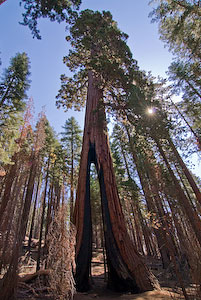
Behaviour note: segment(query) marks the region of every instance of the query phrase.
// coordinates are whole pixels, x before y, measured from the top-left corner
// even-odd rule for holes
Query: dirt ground
[[[135,299],[140,300],[151,300],[180,299],[184,299],[183,297],[177,294],[166,291],[160,290],[162,291],[152,291],[140,294],[134,295],[124,294],[120,294],[108,291],[109,290],[103,290],[102,293],[95,293],[92,291],[91,293],[85,294],[81,293],[77,293],[74,298],[74,300],[90,300],[94,299],[105,300],[113,299],[124,300],[131,300]]]
[[[181,299],[185,299],[180,294],[174,293],[169,291],[165,289],[162,289],[158,291],[151,291],[140,294],[132,294],[130,293],[126,294],[116,293],[111,291],[107,289],[106,285],[106,281],[104,279],[104,270],[103,257],[102,253],[95,253],[93,258],[92,261],[92,288],[89,292],[85,293],[76,293],[74,297],[74,300],[93,300],[91,299],[106,300],[114,299],[121,300],[134,300],[132,299],[141,300],[156,300]]]
[[[173,288],[174,285],[167,285],[165,280],[162,290],[154,291],[150,291],[140,294],[135,294],[127,293],[123,294],[114,292],[108,289],[107,288],[107,282],[106,278],[107,270],[104,270],[104,258],[102,250],[98,249],[93,252],[91,275],[91,291],[84,293],[79,293],[77,292],[74,296],[74,300],[91,300],[95,299],[102,300],[111,300],[115,299],[120,300],[135,300],[133,299],[142,300],[155,300],[184,299],[180,288]],[[22,262],[22,266],[20,272],[21,277],[34,272],[36,265],[35,253],[35,249],[33,249],[32,253],[31,262],[29,257],[27,264],[24,263],[27,259],[25,254],[24,256],[24,262]],[[25,290],[21,287],[18,291],[18,295],[17,299],[22,300],[28,299],[22,295],[25,295]],[[154,271],[162,274],[160,270],[160,263],[154,262],[154,266],[153,270],[158,270]],[[45,293],[43,297],[37,297],[33,294],[31,298],[29,296],[29,299],[39,299],[42,300],[47,299]],[[24,287],[28,291],[27,296],[33,287],[27,285]],[[199,299],[197,298],[189,298],[192,299]]]

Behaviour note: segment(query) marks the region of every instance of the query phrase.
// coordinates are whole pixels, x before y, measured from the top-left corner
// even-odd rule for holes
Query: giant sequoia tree
[[[82,12],[71,27],[69,37],[73,50],[63,59],[71,71],[77,71],[72,79],[62,76],[62,87],[59,93],[57,104],[69,108],[73,106],[78,109],[84,103],[83,99],[87,92],[85,124],[79,176],[74,218],[77,230],[76,260],[77,266],[75,278],[78,290],[83,291],[89,289],[89,272],[92,253],[92,232],[90,198],[90,168],[91,162],[95,164],[98,174],[100,186],[102,206],[105,239],[108,270],[108,286],[117,290],[128,290],[136,292],[151,290],[158,286],[157,281],[144,263],[131,241],[127,232],[118,194],[114,173],[108,138],[105,110],[106,102],[112,103],[114,100],[117,104],[121,95],[126,93],[132,83],[134,73],[137,68],[126,42],[127,36],[118,29],[109,12],[100,13],[87,10]]]

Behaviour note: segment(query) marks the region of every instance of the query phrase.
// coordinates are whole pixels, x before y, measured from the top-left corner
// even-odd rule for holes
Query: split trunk
[[[91,163],[95,164],[97,171],[99,180],[102,206],[103,223],[108,270],[108,287],[120,291],[142,292],[159,287],[158,283],[156,279],[144,263],[142,258],[139,254],[129,238],[126,227],[118,194],[113,167],[108,138],[104,105],[103,100],[103,91],[98,88],[98,80],[90,70],[89,74],[88,89],[84,134],[79,175],[77,195],[75,207],[74,219],[77,229],[76,262],[77,267],[75,277],[78,291],[87,291],[89,288],[89,275],[92,252],[92,227],[91,216],[90,193],[90,167]]]

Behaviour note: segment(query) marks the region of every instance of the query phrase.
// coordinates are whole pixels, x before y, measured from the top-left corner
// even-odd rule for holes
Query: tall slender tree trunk
[[[74,200],[74,150],[73,145],[74,147],[73,143],[74,145],[73,137],[73,133],[72,131],[71,144],[71,167],[70,184],[70,219],[72,223],[73,221],[73,216]]]
[[[20,171],[18,174],[17,174],[12,186],[12,190],[10,196],[11,201],[8,201],[8,203],[4,212],[4,217],[1,223],[1,231],[2,233],[7,230],[7,226],[9,225],[9,222],[13,223],[13,217],[17,204],[17,202],[20,191],[21,190],[23,181],[22,180],[22,176],[19,176]]]
[[[17,228],[17,231],[16,242],[13,248],[13,250],[11,262],[9,267],[1,282],[1,295],[2,299],[7,300],[13,299],[17,282],[17,277],[18,263],[20,251],[24,237],[25,237],[26,229],[29,215],[32,197],[33,193],[35,178],[37,167],[37,159],[33,153],[31,163],[32,161],[29,177],[26,194],[24,204],[22,215],[20,219],[19,228]]]
[[[166,165],[172,179],[175,186],[175,190],[178,200],[180,203],[181,207],[188,218],[191,225],[194,231],[198,241],[201,246],[201,221],[196,212],[192,207],[189,202],[189,201],[179,183],[177,179],[172,170],[170,165],[162,148],[162,147],[157,139],[154,141],[156,141],[159,151]]]
[[[9,202],[12,190],[12,186],[15,179],[18,167],[17,160],[18,157],[17,154],[15,156],[14,163],[10,168],[9,174],[8,175],[6,179],[4,193],[1,201],[0,212],[0,228],[3,221],[4,215],[4,213]]]
[[[56,185],[55,189],[56,197],[56,210],[59,210],[60,206],[61,194],[61,185],[60,187],[59,182],[57,182]]]
[[[45,236],[45,244],[46,246],[46,241],[49,229],[49,228],[51,221],[51,216],[53,201],[53,182],[52,182],[49,188],[48,204],[47,213],[46,221]]]
[[[38,196],[39,187],[40,183],[40,177],[39,175],[38,180],[36,191],[34,203],[33,212],[31,222],[30,232],[29,235],[28,248],[30,251],[32,237],[33,233],[34,224],[35,218],[36,208]]]
[[[2,236],[2,245],[3,245],[1,253],[0,268],[0,274],[2,269],[2,268],[7,257],[9,257],[8,253],[6,252],[9,251],[13,246],[13,239],[9,239],[11,233],[11,229],[13,228],[16,229],[17,227],[14,221],[14,216],[16,209],[18,196],[20,195],[20,188],[21,190],[23,183],[23,179],[21,175],[19,180],[15,187],[16,191],[13,191],[13,200],[10,206],[10,207],[7,208],[8,211],[3,223],[2,224],[3,231],[4,233]],[[27,181],[27,178],[25,178],[24,187],[22,197],[22,201],[21,199],[20,204],[23,203],[25,190]]]
[[[77,229],[76,260],[77,265],[75,277],[78,291],[84,291],[89,289],[89,274],[92,251],[92,229],[91,218],[90,195],[90,166],[92,162],[96,164],[100,186],[103,217],[105,241],[108,270],[108,286],[117,290],[137,292],[151,290],[160,287],[156,279],[144,263],[143,260],[132,243],[127,232],[122,210],[117,190],[109,144],[103,98],[103,91],[97,87],[98,79],[90,70],[89,75],[88,90],[86,110],[84,135],[80,166],[77,195],[76,201],[74,218]]]
[[[146,167],[148,172],[147,176],[149,177],[149,181],[151,182],[150,189],[151,190],[153,194],[154,202],[157,212],[158,218],[159,219],[163,229],[162,234],[163,232],[164,239],[166,244],[170,246],[168,248],[170,253],[175,253],[175,244],[171,234],[167,234],[168,228],[169,227],[167,223],[165,210],[164,209],[162,198],[161,199],[160,192],[159,179],[156,175],[156,171],[159,172],[157,165],[156,165],[154,169],[150,161],[149,157],[146,157],[145,160]],[[169,249],[171,246],[171,252],[170,249]]]
[[[62,189],[62,206],[64,209],[65,201],[65,177],[63,174],[63,178]]]
[[[201,193],[193,177],[186,166],[186,165],[182,159],[175,146],[170,137],[169,136],[168,141],[177,160],[183,170],[184,173],[191,187],[194,192],[199,203],[201,204]],[[157,143],[158,145],[158,140]]]
[[[153,239],[152,235],[154,235],[150,231],[147,224],[144,223],[144,220],[141,212],[139,206],[136,208],[138,209],[138,213],[141,224],[142,229],[145,242],[147,253],[148,256],[157,256],[156,247],[153,247]]]
[[[199,136],[194,130],[187,120],[183,114],[179,109],[177,105],[170,99],[171,103],[175,108],[179,114],[185,122],[194,136],[198,144],[199,150],[201,150],[201,138]]]
[[[191,82],[189,81],[191,80],[189,80],[185,78],[186,79],[184,79],[189,86],[200,99],[201,99],[201,95],[197,89],[195,89],[195,88]]]
[[[130,203],[132,209],[133,217],[135,225],[136,232],[136,236],[135,237],[135,233],[132,221],[131,222],[132,229],[132,233],[134,241],[134,243],[137,247],[138,244],[138,250],[141,251],[142,254],[144,254],[142,243],[142,242],[139,236],[139,221],[137,217],[136,216],[136,211],[133,206],[133,203]],[[120,143],[121,151],[123,158],[127,173],[129,181],[133,183],[130,173],[130,172],[127,161],[125,153],[123,148],[122,143]],[[133,201],[136,201],[133,188],[135,187],[131,186],[131,192],[133,197]],[[137,200],[138,202],[138,199]],[[129,216],[130,218],[130,215]]]
[[[201,215],[201,204],[195,199],[194,204],[192,198],[194,198],[190,193],[189,189],[187,188],[190,187],[187,183],[188,182],[184,182],[184,177],[182,176],[183,174],[181,168],[180,170],[178,166],[175,162],[174,165],[180,180],[183,188],[192,206],[196,208],[198,213]]]
[[[43,227],[45,214],[46,202],[47,187],[49,175],[50,156],[50,154],[49,154],[47,166],[47,169],[45,181],[44,193],[42,205],[42,212],[40,228],[39,243],[38,248],[37,263],[36,270],[37,272],[40,268],[41,252],[41,247],[43,232]]]
[[[135,196],[133,192],[134,188],[133,186],[132,192],[133,196],[133,200],[137,202],[138,203],[131,203],[132,208],[133,212],[133,214],[137,214],[138,216],[138,220],[140,220],[140,222],[142,230],[144,237],[146,247],[148,255],[151,255],[152,252],[150,243],[147,232],[147,228],[145,228],[145,224],[144,224],[142,216],[140,211],[139,204],[135,199]],[[127,172],[128,177],[131,182],[133,183],[130,173],[130,171],[128,165],[127,159],[123,148],[122,143],[120,143],[121,147],[121,150],[123,157]],[[135,206],[135,210],[134,208],[133,206]]]
[[[144,193],[147,206],[148,209],[153,215],[156,211],[152,197],[152,192],[150,188],[150,184],[146,177],[145,172],[142,171],[142,168],[140,168],[140,162],[136,152],[135,147],[132,141],[128,128],[126,126],[126,129],[133,158],[138,174],[142,188]],[[169,256],[166,246],[163,233],[163,231],[160,227],[158,228],[153,228],[153,230],[157,240],[158,246],[160,252],[163,265],[165,269],[169,264],[170,263]],[[153,219],[151,214],[151,221]],[[144,161],[143,164],[144,166]]]

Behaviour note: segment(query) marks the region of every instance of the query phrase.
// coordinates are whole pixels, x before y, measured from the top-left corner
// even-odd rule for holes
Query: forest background
[[[84,110],[77,112],[71,110],[64,112],[62,108],[58,110],[55,105],[55,98],[60,87],[60,75],[64,73],[68,75],[70,72],[63,63],[63,57],[69,50],[70,44],[66,42],[65,37],[67,34],[65,23],[50,22],[49,19],[40,19],[38,22],[42,39],[40,40],[33,38],[28,27],[18,24],[23,21],[22,14],[24,12],[23,7],[20,7],[18,1],[7,1],[1,6],[0,15],[0,28],[1,37],[0,42],[1,72],[9,66],[10,59],[18,53],[26,52],[30,60],[31,72],[31,83],[28,92],[28,97],[33,97],[36,117],[44,106],[47,118],[57,133],[60,133],[65,122],[70,116],[74,116],[82,128],[84,124]],[[172,54],[159,38],[157,23],[151,23],[151,20],[148,16],[152,9],[148,0],[135,1],[131,0],[127,0],[126,5],[120,0],[102,1],[86,0],[81,5],[81,9],[106,10],[110,10],[120,29],[129,35],[128,41],[128,45],[141,70],[150,71],[155,77],[160,76],[167,78],[166,72],[173,58]],[[191,168],[197,176],[201,176],[200,164],[197,155],[193,155]]]
[[[201,148],[199,111],[200,113],[200,28],[199,23],[200,3],[168,0],[170,7],[162,5],[151,17],[156,18],[165,16],[159,32],[176,57],[171,65],[172,57],[159,40],[156,26],[150,24],[151,19],[147,16],[152,9],[147,2],[127,2],[127,7],[116,1],[99,5],[86,1],[81,8],[110,10],[121,29],[130,35],[128,43],[136,61],[131,59],[131,53],[125,43],[126,35],[118,31],[109,13],[102,13],[85,10],[71,28],[69,37],[65,38],[69,32],[65,30],[65,25],[52,23],[47,20],[39,21],[39,31],[33,31],[35,23],[31,21],[32,32],[21,25],[23,9],[9,1],[1,1],[2,27],[1,65],[2,75],[0,89],[1,96],[0,103],[0,143],[0,177],[1,184],[0,195],[1,200],[0,215],[1,283],[3,298],[7,300],[15,293],[18,281],[17,270],[21,273],[18,260],[22,255],[22,245],[27,247],[30,255],[32,246],[37,244],[37,254],[31,267],[37,271],[44,267],[53,269],[60,264],[68,269],[71,264],[71,257],[68,266],[60,259],[69,253],[55,257],[54,247],[73,248],[68,237],[59,239],[53,228],[65,220],[63,215],[58,223],[59,207],[63,213],[66,201],[71,222],[76,219],[78,209],[83,212],[82,206],[84,202],[79,195],[85,181],[82,173],[86,175],[86,165],[83,169],[83,158],[89,153],[90,163],[95,161],[93,151],[88,152],[87,134],[92,133],[91,141],[96,145],[97,161],[104,166],[102,159],[109,155],[105,161],[111,163],[111,168],[107,168],[107,175],[113,172],[112,163],[113,158],[118,187],[127,225],[114,230],[116,237],[125,236],[127,226],[130,236],[140,253],[161,259],[164,271],[173,268],[184,296],[188,300],[184,282],[179,273],[189,274],[189,266],[192,273],[193,282],[186,278],[187,286],[192,282],[199,286],[201,267],[194,262],[200,260],[200,210],[201,194],[199,190],[200,180],[188,171],[186,164],[192,169],[192,161],[197,165],[193,172],[198,174],[198,158]],[[102,236],[102,248],[103,239],[100,211],[99,191],[94,170],[92,170],[91,196],[93,227],[93,239],[98,247],[98,236]],[[74,114],[82,128],[84,112],[80,107],[85,105],[86,86],[88,90],[85,130],[76,204],[74,216],[73,211],[76,190],[81,142],[81,131],[74,118],[68,118]],[[106,131],[105,107],[117,124],[113,130],[111,141],[112,157],[110,156],[109,145],[100,143]],[[169,66],[169,75],[173,80],[171,89],[164,85],[164,81],[151,77],[159,75],[165,76]],[[70,110],[66,113],[56,110],[55,99],[59,89],[57,105],[68,109],[74,107],[82,112],[78,114]],[[94,89],[102,94],[104,89],[104,104],[95,97],[88,96]],[[176,3],[180,8],[174,19],[165,19],[169,8],[172,17]],[[33,99],[35,107],[35,120],[32,119],[32,103],[30,99],[25,110],[24,98]],[[82,225],[78,217],[75,222],[78,229],[77,240],[82,236],[79,231]],[[139,291],[146,291],[150,288],[140,280]],[[62,57],[68,54],[63,60],[70,70],[76,71],[73,78],[62,62]],[[117,190],[116,184],[113,180],[108,190]],[[94,68],[98,75],[93,85],[94,76],[90,71]],[[177,103],[178,97],[179,92],[183,92],[183,101]],[[143,277],[138,275],[146,281],[150,272],[143,272]],[[59,141],[51,127],[55,128],[57,135],[63,132]],[[89,243],[87,260],[90,260],[91,243]],[[68,247],[63,247],[58,241],[67,241]],[[36,3],[36,8],[39,2],[21,0],[27,4]],[[78,291],[84,291],[81,285],[76,281]],[[59,77],[64,72],[68,77],[63,74],[61,90]],[[60,279],[64,282],[72,282],[70,278],[63,281],[62,270]],[[130,256],[128,266],[132,269],[132,256]],[[93,99],[93,106],[88,110],[90,99]],[[150,281],[151,289],[158,284]],[[105,155],[99,151],[102,147],[106,151]],[[184,265],[186,255],[189,265]],[[26,246],[24,241],[25,235],[28,239]],[[85,78],[88,70],[89,81]],[[70,43],[75,52],[69,49]],[[117,196],[115,203],[120,203]],[[178,269],[176,259],[180,262]],[[100,178],[102,173],[97,169]],[[152,73],[144,73],[143,69]],[[100,217],[97,222],[96,214]],[[101,139],[96,137],[102,134]],[[34,244],[33,237],[37,239]],[[182,154],[182,159],[177,150]],[[108,178],[105,182],[111,182]]]

